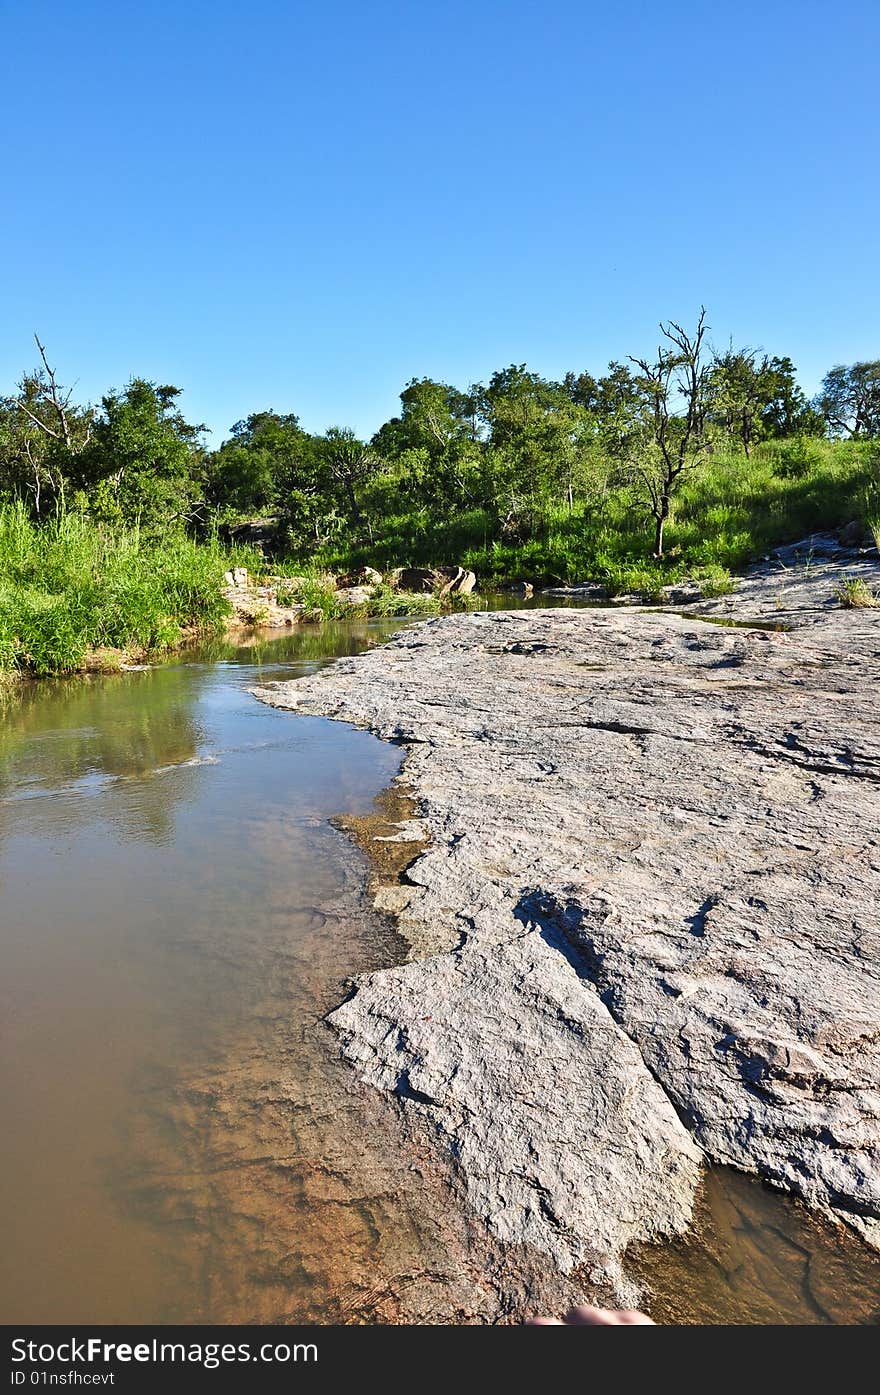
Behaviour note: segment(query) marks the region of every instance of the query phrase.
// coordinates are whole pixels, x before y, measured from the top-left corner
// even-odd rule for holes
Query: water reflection
[[[49,835],[66,821],[58,803],[67,803],[69,823],[104,815],[103,804],[88,812],[87,800],[107,792],[108,785],[128,782],[131,787],[118,790],[113,798],[115,825],[128,836],[164,845],[172,836],[176,809],[194,792],[195,776],[185,773],[200,760],[206,739],[197,716],[193,675],[156,669],[119,676],[98,675],[26,685],[4,707],[0,732],[0,838],[20,828],[24,804],[29,804],[28,817]],[[167,779],[169,771],[178,771],[177,778]]]
[[[262,677],[305,671],[381,636],[384,626],[365,626],[362,633],[300,632],[271,647],[229,646],[149,671],[24,687],[5,708],[2,734],[0,877],[3,967],[1,1111],[10,1125],[0,1178],[6,1208],[0,1301],[6,1321],[159,1321],[331,1314],[374,1284],[375,1228],[341,1200],[348,1193],[383,1196],[382,1242],[393,1261],[418,1266],[417,1229],[399,1225],[410,1209],[432,1212],[400,1160],[399,1140],[382,1142],[387,1164],[350,1142],[390,1128],[388,1102],[370,1097],[341,1065],[321,1015],[343,995],[345,976],[396,958],[395,938],[366,912],[358,860],[327,818],[338,811],[363,809],[398,769],[399,754],[365,734],[309,717],[295,722],[252,701],[245,686]],[[303,1249],[317,1258],[302,1272]]]
[[[259,634],[213,645],[153,670],[24,686],[0,712],[0,1032],[0,1115],[7,1127],[0,1168],[4,1212],[0,1307],[6,1322],[330,1321],[492,1317],[536,1305],[521,1276],[529,1255],[509,1261],[475,1239],[438,1179],[436,1155],[425,1151],[414,1163],[392,1101],[360,1085],[321,1019],[343,997],[348,977],[400,959],[401,947],[365,904],[365,866],[329,816],[363,812],[398,769],[399,752],[343,725],[272,711],[247,696],[251,683],[307,673],[338,655],[356,653],[402,625],[392,620],[300,630],[272,641]],[[652,1291],[655,1316],[670,1321],[869,1321],[880,1309],[878,1263],[853,1241],[734,1174],[716,1174],[708,1181],[698,1232],[686,1241],[633,1258]]]

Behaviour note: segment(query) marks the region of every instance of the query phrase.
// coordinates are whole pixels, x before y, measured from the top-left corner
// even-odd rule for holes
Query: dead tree
[[[43,366],[23,379],[15,403],[30,427],[37,429],[35,435],[24,437],[23,450],[33,477],[30,489],[33,494],[35,511],[40,514],[44,482],[49,485],[57,497],[64,499],[64,470],[62,464],[53,472],[50,458],[59,449],[68,455],[76,454],[85,449],[91,437],[92,413],[79,411],[72,405],[73,389],[64,389],[59,385],[55,372],[49,364],[44,346],[35,333],[35,339]],[[38,444],[41,440],[48,453],[50,461],[48,465]]]
[[[654,557],[663,557],[663,535],[677,483],[684,472],[700,463],[707,446],[705,431],[705,396],[707,369],[702,360],[703,341],[707,330],[705,308],[701,307],[696,329],[692,336],[674,321],[660,327],[669,347],[659,345],[655,361],[631,357],[630,361],[640,370],[642,387],[650,404],[650,443],[649,460],[636,463],[636,472],[646,488],[650,510],[655,524]]]

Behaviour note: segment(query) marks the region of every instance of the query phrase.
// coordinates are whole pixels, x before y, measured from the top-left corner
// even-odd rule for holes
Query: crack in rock
[[[346,720],[408,745],[405,778],[417,798],[429,847],[407,870],[412,894],[395,905],[399,927],[421,957],[361,980],[354,995],[331,1015],[346,1055],[374,1086],[403,1094],[448,1140],[472,1204],[497,1236],[537,1246],[565,1270],[584,1263],[608,1274],[633,1239],[671,1235],[687,1228],[702,1157],[750,1172],[841,1216],[874,1241],[880,1233],[880,829],[877,617],[830,607],[839,572],[824,566],[792,592],[799,608],[779,614],[776,576],[759,575],[745,583],[749,612],[787,621],[792,631],[758,645],[759,631],[713,627],[682,614],[567,610],[461,615],[425,622],[383,647],[299,681],[257,691],[268,703]],[[734,659],[744,678],[734,689],[725,675]],[[653,655],[663,647],[662,684]]]

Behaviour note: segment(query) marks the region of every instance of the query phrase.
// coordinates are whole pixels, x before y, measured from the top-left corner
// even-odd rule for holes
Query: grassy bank
[[[344,538],[309,558],[328,571],[345,570],[366,562],[386,571],[396,565],[432,565],[457,562],[475,571],[482,585],[518,580],[570,583],[583,580],[604,581],[611,595],[634,590],[656,595],[660,588],[689,574],[712,588],[726,586],[730,574],[777,545],[857,521],[869,530],[880,516],[880,445],[876,442],[793,438],[756,445],[750,458],[741,453],[718,452],[692,474],[683,475],[666,531],[666,555],[660,564],[651,558],[651,524],[636,488],[615,480],[611,469],[592,496],[576,502],[573,508],[535,503],[527,526],[515,537],[498,536],[497,523],[481,508],[449,515],[432,509],[400,511],[400,491],[391,473],[376,478],[365,501],[365,511],[373,521],[373,540],[353,546]]]
[[[698,579],[706,596],[731,589],[731,574],[777,545],[856,521],[867,533],[880,527],[880,447],[877,442],[792,439],[758,445],[750,456],[719,453],[681,481],[667,528],[667,554],[660,563],[651,558],[651,534],[644,506],[632,488],[608,474],[601,489],[572,507],[534,506],[526,529],[515,537],[498,536],[488,514],[478,509],[439,516],[436,510],[401,511],[393,470],[376,477],[366,503],[373,539],[355,543],[341,533],[336,543],[302,555],[264,562],[254,553],[231,552],[214,543],[197,543],[178,530],[147,539],[138,530],[100,524],[83,515],[61,512],[37,526],[21,504],[0,504],[0,674],[74,672],[89,663],[111,667],[126,655],[169,650],[188,632],[219,632],[231,610],[223,595],[223,573],[237,561],[259,572],[298,573],[298,583],[278,603],[305,605],[307,619],[317,621],[372,615],[433,614],[474,604],[468,597],[405,596],[385,584],[374,587],[365,602],[353,607],[337,594],[332,577],[366,563],[386,573],[398,566],[460,563],[476,572],[482,590],[514,580],[542,583],[603,582],[611,596],[629,591],[657,601],[664,587],[687,576]]]
[[[434,593],[417,593],[397,590],[387,581],[368,587],[368,593],[363,600],[355,601],[338,591],[332,573],[306,575],[286,590],[279,589],[278,600],[280,604],[302,604],[305,608],[305,615],[309,621],[328,621],[374,617],[428,617],[456,611],[475,609],[479,603],[478,597],[456,592],[445,596]]]
[[[0,505],[0,671],[41,675],[78,670],[95,651],[159,651],[175,646],[188,628],[210,631],[221,628],[230,608],[222,595],[223,575],[230,560],[218,546],[197,544],[179,533],[146,542],[136,530],[107,529],[75,514],[60,514],[37,527],[20,504]],[[106,654],[106,663],[112,667],[114,654]]]

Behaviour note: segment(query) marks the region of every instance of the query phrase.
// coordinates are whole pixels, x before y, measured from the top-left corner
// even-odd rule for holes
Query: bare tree
[[[55,371],[49,364],[45,347],[35,333],[34,337],[43,365],[34,372],[26,375],[19,384],[18,395],[12,401],[21,418],[19,453],[27,463],[27,487],[33,496],[35,512],[40,514],[43,493],[47,488],[56,499],[64,498],[65,466],[71,456],[83,451],[91,439],[93,412],[76,406],[73,402],[73,390],[60,387]]]
[[[87,420],[84,437],[72,428],[72,414],[71,407],[73,390],[60,388],[54,371],[49,365],[44,346],[35,333],[34,337],[43,363],[43,368],[24,380],[18,402],[20,408],[37,428],[51,438],[61,442],[71,451],[81,449],[87,444],[91,433],[91,418]],[[47,409],[42,417],[30,409],[25,395],[30,396],[31,404],[35,401]]]
[[[670,512],[672,498],[679,480],[684,472],[697,466],[705,455],[708,445],[705,428],[705,401],[708,370],[702,359],[704,338],[708,330],[705,307],[701,308],[695,332],[691,334],[675,321],[659,326],[668,344],[658,346],[656,360],[629,357],[640,371],[640,385],[649,402],[649,440],[636,438],[635,448],[639,456],[635,463],[636,473],[646,489],[648,502],[655,526],[654,555],[662,558],[664,528]]]

